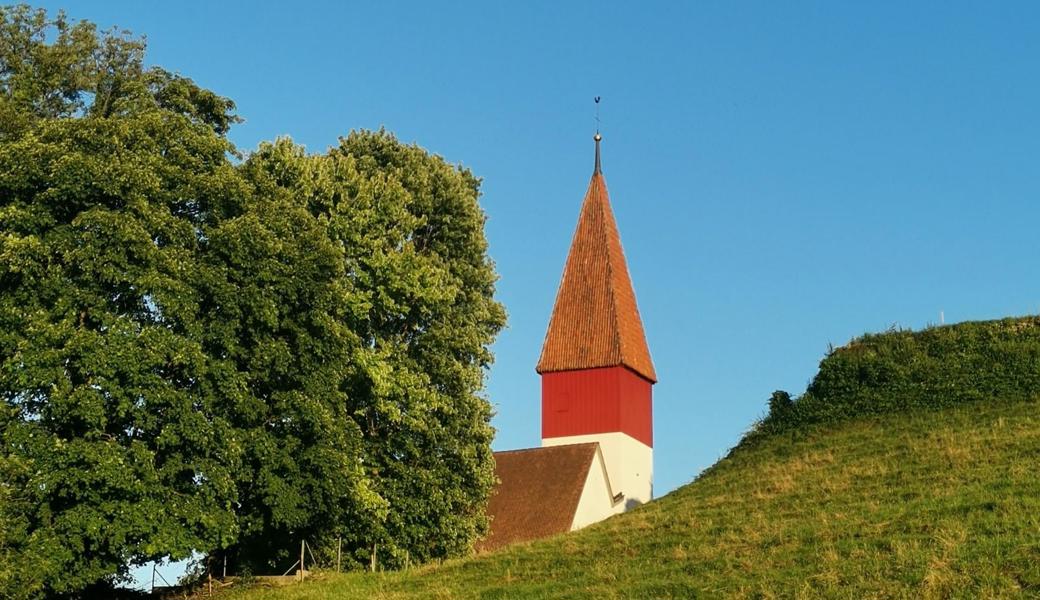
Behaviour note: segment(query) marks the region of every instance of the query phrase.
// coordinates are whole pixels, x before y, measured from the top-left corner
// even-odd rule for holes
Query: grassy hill
[[[735,450],[692,483],[644,507],[571,534],[486,555],[398,573],[330,575],[319,581],[277,590],[250,589],[230,593],[228,597],[254,600],[462,598],[675,598],[708,597],[965,598],[1040,597],[1040,341],[1040,323],[1032,317],[867,336],[829,354],[807,392],[794,400],[774,395],[769,416]]]

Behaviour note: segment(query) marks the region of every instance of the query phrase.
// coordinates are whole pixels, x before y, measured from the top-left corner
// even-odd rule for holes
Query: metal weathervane
[[[594,99],[596,107],[596,113],[595,117],[596,123],[596,132],[594,136],[595,146],[595,160],[594,173],[601,173],[600,158],[600,142],[602,139],[600,132],[600,117],[599,112],[601,97],[597,95]]]
[[[595,116],[596,124],[596,133],[599,134],[600,128],[600,106],[601,96],[595,96],[594,100],[596,107],[596,112]]]

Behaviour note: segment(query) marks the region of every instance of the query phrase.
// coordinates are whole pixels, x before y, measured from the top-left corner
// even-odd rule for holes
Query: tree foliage
[[[488,346],[504,323],[504,311],[492,298],[495,278],[483,233],[484,216],[477,203],[480,182],[469,172],[452,166],[414,146],[404,145],[385,132],[354,132],[325,156],[309,156],[286,140],[262,147],[243,167],[252,180],[288,191],[326,226],[330,239],[342,250],[344,296],[340,318],[356,336],[354,352],[344,364],[345,405],[364,436],[364,465],[374,490],[387,507],[352,532],[357,558],[368,560],[375,548],[380,563],[392,566],[455,555],[467,550],[475,537],[485,532],[484,504],[493,482],[489,404],[481,395],[484,369],[492,359]]]
[[[132,563],[165,557],[183,558],[198,548],[220,547],[234,538],[235,467],[238,457],[230,424],[214,410],[224,400],[210,380],[211,362],[197,336],[198,303],[192,288],[199,245],[199,216],[208,202],[236,194],[241,185],[226,156],[232,146],[198,112],[185,114],[163,108],[165,84],[192,85],[178,78],[141,70],[142,43],[122,36],[98,34],[90,24],[68,25],[62,16],[50,22],[40,13],[21,7],[4,10],[0,113],[12,116],[0,145],[0,360],[0,384],[6,409],[2,438],[7,463],[4,475],[17,527],[6,530],[4,544],[19,551],[25,564],[16,588],[57,593],[78,590],[101,581],[122,579]],[[56,30],[53,44],[43,36]]]
[[[22,6],[0,9],[0,459],[0,595],[13,598],[76,593],[122,580],[134,564],[202,551],[252,573],[282,569],[301,536],[318,546],[340,537],[349,555],[390,565],[460,554],[487,526],[482,512],[492,481],[490,406],[481,394],[490,345],[505,319],[493,297],[495,274],[486,249],[478,181],[471,173],[383,132],[354,132],[326,155],[310,155],[287,139],[264,145],[241,164],[226,134],[236,121],[233,103],[174,73],[142,66],[144,43],[124,32],[105,32]]]
[[[342,535],[349,546],[358,543],[358,525],[381,517],[385,502],[374,493],[362,465],[362,436],[349,411],[350,389],[347,384],[363,342],[352,326],[362,309],[346,277],[343,247],[328,236],[327,221],[318,218],[272,175],[257,167],[269,153],[263,150],[240,170],[252,186],[254,199],[243,207],[227,207],[208,235],[206,260],[214,276],[203,284],[204,343],[209,354],[224,357],[224,366],[242,386],[227,394],[241,400],[225,403],[225,416],[241,434],[242,464],[236,475],[239,493],[237,512],[240,531],[238,543],[224,551],[233,569],[253,573],[282,572],[291,565],[301,537],[316,545]]]

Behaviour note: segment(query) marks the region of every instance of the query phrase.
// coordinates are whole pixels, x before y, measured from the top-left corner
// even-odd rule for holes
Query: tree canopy
[[[313,156],[287,138],[264,144],[243,160],[226,135],[238,118],[230,101],[175,73],[143,66],[145,43],[123,31],[100,32],[92,25],[20,6],[0,9],[0,560],[0,595],[17,599],[74,594],[124,581],[133,565],[200,552],[227,559],[234,570],[257,573],[286,569],[301,537],[320,548],[340,538],[349,556],[391,566],[464,553],[487,526],[483,511],[493,478],[489,403],[481,394],[492,341],[504,323],[504,310],[493,298],[496,275],[488,255],[476,176],[384,131],[354,131],[327,153]]]

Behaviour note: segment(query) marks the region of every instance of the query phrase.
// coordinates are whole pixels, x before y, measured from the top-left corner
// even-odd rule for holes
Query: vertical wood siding
[[[652,447],[652,383],[624,366],[611,367],[544,373],[542,377],[542,438],[548,438],[611,432],[623,432]]]

